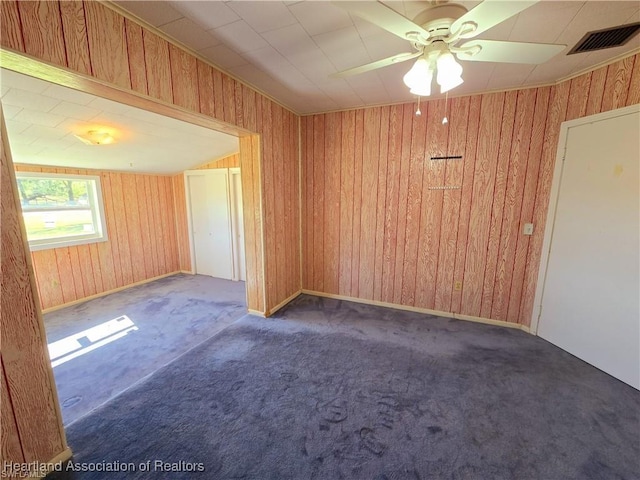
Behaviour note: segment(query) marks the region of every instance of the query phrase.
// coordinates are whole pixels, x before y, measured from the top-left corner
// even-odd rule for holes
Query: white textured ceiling
[[[125,105],[7,70],[2,68],[0,78],[2,108],[6,122],[8,137],[14,163],[22,163],[66,167],[153,173],[176,173],[237,152],[240,146],[236,137]],[[113,132],[117,142],[111,145],[87,146],[73,135],[82,134],[94,129],[106,129]]]
[[[329,74],[400,53],[412,51],[408,42],[356,17],[327,1],[139,1],[114,2],[248,84],[253,85],[299,113],[309,113],[371,105],[403,102],[413,100],[401,80],[412,63],[402,63],[346,79],[330,79]],[[589,31],[640,21],[640,4],[637,0],[619,1],[565,1],[545,0],[476,37],[485,39],[567,44],[567,49],[543,65],[504,64],[464,62],[464,84],[452,91],[451,95],[463,95],[553,82],[639,48],[640,35],[636,35],[627,45],[596,52],[565,56],[567,52]],[[410,19],[428,6],[430,2],[408,1],[385,1],[387,5]],[[471,10],[480,1],[456,1]]]

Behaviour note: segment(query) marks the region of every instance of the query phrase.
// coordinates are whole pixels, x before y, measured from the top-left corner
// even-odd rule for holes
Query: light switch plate
[[[531,235],[533,234],[534,226],[532,223],[525,223],[523,229],[523,234],[526,235]]]

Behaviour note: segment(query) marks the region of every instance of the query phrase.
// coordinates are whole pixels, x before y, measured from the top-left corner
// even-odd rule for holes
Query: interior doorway
[[[12,151],[13,162],[8,163],[24,180],[16,184],[22,208],[28,214],[27,233],[33,235],[30,254],[44,316],[43,321],[51,369],[60,401],[62,422],[66,425],[100,405],[247,313],[247,293],[243,283],[180,273],[178,204],[186,208],[183,190],[174,190],[175,185],[184,185],[183,172],[230,153],[238,157],[239,142],[235,135],[218,136],[210,129],[5,69],[2,70],[2,111],[7,123],[6,149]],[[93,132],[100,125],[116,141],[108,145],[86,144],[76,136]],[[211,142],[226,137],[225,150],[214,150]]]
[[[193,269],[195,273],[236,281],[245,279],[244,238],[242,207],[240,169],[218,168],[219,169],[193,170],[185,172],[185,185],[189,224],[190,240],[193,256]]]

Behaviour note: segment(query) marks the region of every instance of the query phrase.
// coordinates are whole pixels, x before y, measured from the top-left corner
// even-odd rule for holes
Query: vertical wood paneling
[[[517,242],[508,307],[506,320],[510,322],[518,322],[520,318],[520,306],[528,252],[531,237],[522,234],[521,229],[525,223],[532,223],[535,204],[535,193],[537,187],[541,156],[547,117],[550,88],[546,87],[538,89],[530,141],[525,182],[522,194],[522,203],[520,215],[519,228],[517,235]]]
[[[224,120],[225,116],[224,111],[225,99],[223,91],[223,74],[219,71],[213,68],[212,77],[213,81],[214,103],[215,117],[220,120]],[[256,109],[260,104],[260,100],[256,100]]]
[[[396,260],[396,238],[398,217],[397,213],[398,209],[402,151],[404,108],[400,106],[391,106],[390,111],[389,123],[386,192],[384,219],[384,224],[382,277],[381,300],[385,302],[393,302],[393,297]]]
[[[69,68],[91,76],[91,66],[88,46],[86,42],[87,35],[86,26],[86,22],[83,2],[79,1],[64,1],[59,3],[61,14],[65,48],[67,61]]]
[[[360,247],[361,225],[362,193],[362,179],[364,139],[364,114],[363,110],[356,111],[355,124],[354,161],[353,186],[353,206],[352,229],[351,258],[351,278],[350,295],[358,297],[360,265]],[[314,137],[324,134],[315,130],[320,127],[314,123]],[[317,232],[321,232],[322,225],[316,225]],[[317,161],[315,166],[323,164],[321,161]],[[319,193],[320,189],[315,187],[315,181],[314,186],[315,191]],[[318,256],[322,259],[322,254],[314,253]]]
[[[200,166],[196,167],[196,169],[209,169],[232,168],[240,168],[240,154],[234,154],[229,156],[218,159]]]
[[[421,117],[414,116],[415,104],[308,116],[302,119],[302,182],[305,218],[303,222],[303,287],[335,294],[333,264],[338,254],[338,294],[520,323],[529,325],[559,132],[562,121],[621,106],[636,98],[633,86],[639,76],[636,55],[555,86],[453,99],[448,110],[449,124],[443,127],[444,101],[431,101],[423,104]],[[462,155],[462,160],[430,162],[430,155]],[[534,223],[534,235],[522,235],[523,223]],[[433,186],[461,186],[452,190],[428,190]],[[340,211],[338,229],[332,211]]]
[[[443,191],[443,200],[438,262],[434,309],[440,311],[451,311],[451,298],[453,287],[453,276],[455,268],[456,250],[456,243],[458,232],[458,220],[460,208],[461,188]],[[462,156],[459,160],[446,161],[445,170],[444,185],[454,187],[461,187],[463,182],[463,168],[466,155],[465,148],[465,142],[467,123],[469,111],[469,97],[451,100],[447,148],[447,156]]]
[[[552,181],[561,123],[565,120],[569,100],[570,82],[565,82],[551,88],[548,112],[539,170],[533,219],[534,224],[537,228],[530,240],[528,256],[519,317],[519,322],[525,325],[529,325],[532,312],[543,242],[545,225]]]
[[[235,96],[235,80],[225,75],[222,77],[222,93],[224,100],[224,121],[230,123],[234,124],[236,119],[236,114],[235,109],[236,105]],[[264,98],[263,99],[263,105],[267,105],[271,106],[271,102]]]
[[[20,207],[15,185],[15,178],[3,119],[0,112],[0,211],[2,222],[0,233],[0,260],[2,280],[2,293],[0,297],[2,344],[2,365],[8,390],[3,386],[4,392],[8,391],[16,425],[21,443],[22,457],[25,462],[49,460],[64,450],[66,446],[56,403],[53,379],[46,349],[46,340],[41,316],[36,305],[33,275],[25,245],[24,230],[20,216]],[[19,458],[4,458],[8,461],[19,461]],[[3,420],[3,437],[6,425]],[[5,449],[3,441],[3,454]]]
[[[601,110],[606,111],[619,108],[625,106],[627,95],[629,89],[631,76],[633,71],[634,57],[628,57],[608,66],[604,92]]]
[[[481,306],[482,292],[482,284],[486,263],[486,252],[488,241],[490,222],[490,214],[492,206],[496,167],[495,157],[498,155],[499,143],[496,141],[499,137],[504,100],[504,94],[499,93],[482,96],[476,163],[473,180],[472,202],[469,223],[469,232],[464,274],[461,313],[469,315],[479,315]]]
[[[285,284],[286,280],[286,276],[282,274],[286,269],[286,257],[284,241],[285,241],[284,208],[285,195],[274,194],[273,217],[275,220],[272,228],[277,232],[277,237],[283,240],[279,242],[274,242],[273,246],[275,253],[274,258],[282,260],[276,264],[276,269],[270,271],[274,273],[273,298],[284,298],[286,288]],[[284,164],[281,155],[273,155],[271,159],[273,167],[273,180],[274,184],[279,186],[282,193],[284,189]],[[283,152],[282,130],[275,130],[272,134],[273,141],[272,148],[272,152]],[[282,112],[282,107],[272,104],[271,123],[275,125],[283,125]]]
[[[377,196],[380,143],[380,123],[381,111],[379,107],[364,110],[364,127],[362,177],[360,219],[360,241],[358,285],[358,297],[368,299],[373,299],[374,289],[375,258],[376,223],[377,213]],[[328,217],[329,212],[325,212]]]
[[[500,145],[497,160],[497,167],[495,179],[487,253],[487,257],[481,303],[480,315],[487,318],[491,317],[491,311],[502,230],[503,217],[511,157],[511,153],[518,91],[506,92],[505,98],[500,137]]]
[[[426,134],[426,129],[429,113],[433,105],[429,104],[428,108],[425,108],[424,116],[414,117],[412,130],[409,174],[407,195],[404,252],[404,258],[402,276],[401,303],[408,305],[415,305],[415,296],[419,238],[421,215],[424,165]]]
[[[1,457],[4,462],[16,462],[21,463],[25,461],[20,443],[19,433],[17,427],[13,409],[10,399],[4,371],[4,361],[0,366],[0,400],[2,407],[0,410],[0,417],[2,424],[2,428],[0,432]]]
[[[287,196],[281,200],[283,204],[295,206],[299,200],[298,172],[297,117],[284,110],[279,125],[272,125],[271,133],[266,136],[262,130],[263,121],[262,110],[270,110],[272,102],[217,70],[212,68],[213,112],[217,119],[248,128],[263,135],[250,137],[244,144],[249,151],[242,154],[244,194],[253,199],[246,219],[251,222],[256,242],[248,248],[248,275],[254,287],[250,290],[257,296],[249,298],[249,307],[255,311],[266,312],[300,288],[299,265],[286,256],[300,259],[299,240],[300,215],[296,214],[293,221],[283,226],[274,218],[269,219],[269,228],[264,228],[266,197],[274,195]],[[107,4],[96,2],[83,2],[86,31],[83,35],[79,5],[64,5],[64,15],[59,2],[35,2],[38,8],[48,8],[52,13],[43,27],[22,29],[17,2],[1,2],[2,32],[0,40],[4,46],[23,52],[28,44],[34,58],[67,65],[59,53],[69,54],[69,68],[92,76],[111,85],[140,92],[169,103],[175,102],[193,107],[193,91],[187,87],[185,98],[173,98],[172,73],[177,83],[183,80],[179,75],[179,65],[172,65],[167,42],[116,12]],[[145,197],[138,200],[144,202],[151,232],[149,245],[144,237],[144,252],[151,252],[151,264],[144,263],[145,276],[151,267],[154,274],[178,264],[177,254],[169,253],[183,248],[172,235],[181,235],[187,224],[176,225],[172,222],[173,209],[157,203],[176,195],[167,179],[159,189],[155,176],[144,176],[144,183],[136,179],[136,185],[144,185]],[[109,241],[90,245],[87,250],[70,249],[70,261],[81,263],[91,259],[93,284],[98,293],[123,284],[128,274],[122,271],[121,253],[132,247],[130,238],[127,243],[113,230]],[[282,185],[271,184],[268,192],[261,172],[260,159],[263,153],[271,154],[272,162],[282,161]],[[264,265],[267,261],[271,265],[278,265],[279,290],[270,290],[268,302],[265,297],[264,281],[276,273]],[[106,217],[108,225],[118,224],[113,202],[106,201]],[[153,231],[159,224],[158,219],[168,229],[170,237],[166,242]],[[56,33],[39,53],[33,45]],[[103,191],[111,182],[110,174],[103,174]],[[53,284],[52,289],[62,295],[61,286]],[[270,238],[270,249],[263,245],[264,238]],[[273,143],[272,135],[279,135],[281,140]],[[281,151],[273,152],[274,145],[281,145]],[[289,177],[296,183],[293,187],[287,184]],[[278,247],[288,240],[286,250]],[[197,111],[203,106],[198,98]],[[89,291],[83,280],[82,290]],[[47,461],[49,457],[40,457],[39,461]],[[194,63],[190,56],[186,63]],[[139,204],[138,212],[145,209]],[[68,39],[69,45],[60,42]],[[196,88],[200,89],[200,77]],[[89,61],[86,65],[86,51]],[[244,180],[247,174],[250,182]]]
[[[270,231],[275,228],[276,217],[275,216],[275,199],[276,195],[274,189],[274,166],[272,146],[273,140],[272,132],[271,103],[263,99],[261,102],[262,106],[261,113],[263,155],[262,156],[262,176],[265,194],[263,197],[265,216],[264,227],[265,231]],[[267,271],[274,273],[267,276],[266,293],[268,302],[271,294],[276,288],[278,265],[275,257],[267,255]],[[268,235],[265,239],[265,249],[268,253],[276,248],[275,238]],[[229,114],[225,104],[225,116]],[[231,85],[225,82],[226,86]]]
[[[340,242],[339,249],[340,255],[339,266],[339,294],[344,295],[350,295],[351,289],[351,275],[353,220],[353,208],[354,204],[353,185],[355,150],[355,134],[356,130],[355,111],[349,111],[342,114],[340,135],[341,140],[340,171]],[[302,137],[309,139],[313,132],[313,117],[304,117]],[[309,183],[312,182],[312,177],[307,170],[306,184],[303,171],[303,184],[306,188],[307,197],[309,204],[308,192],[312,190]],[[316,159],[308,148],[303,150],[303,155],[307,155],[307,164]],[[306,261],[303,268],[303,275],[307,273],[309,266]],[[310,213],[307,208],[306,213],[308,219]],[[308,254],[308,249],[304,250]]]
[[[330,113],[325,116],[326,128],[326,134],[324,138],[325,165],[324,176],[325,193],[323,206],[325,215],[323,233],[323,244],[326,245],[324,259],[324,270],[323,274],[325,291],[336,294],[339,292],[340,248],[340,160],[341,138],[340,133],[341,113]]]
[[[378,153],[377,192],[376,217],[375,239],[373,299],[380,302],[382,298],[383,277],[385,228],[388,174],[389,152],[390,115],[391,107],[384,107],[381,109],[380,130],[380,140]]]
[[[607,67],[604,67],[591,72],[591,79],[589,87],[589,92],[587,102],[587,106],[585,114],[588,116],[600,112],[602,104],[607,73]]]
[[[433,308],[435,303],[435,292],[437,280],[437,270],[440,236],[440,225],[442,214],[443,190],[430,190],[430,187],[445,186],[445,166],[450,161],[438,160],[431,161],[432,156],[439,157],[445,155],[447,150],[447,135],[448,125],[442,125],[442,119],[445,114],[445,102],[441,100],[429,103],[426,119],[427,123],[425,153],[422,161],[423,167],[422,198],[419,226],[418,249],[418,255],[416,264],[415,295],[415,305],[424,308]]]
[[[143,30],[143,40],[148,93],[152,97],[171,103],[173,99],[172,86],[172,79],[169,52],[169,46],[168,42],[147,30]]]
[[[0,44],[5,47],[18,51],[25,51],[17,2],[13,0],[4,0],[0,2],[0,31],[2,32],[0,35]]]
[[[88,1],[84,3],[88,41],[92,71],[94,76],[100,79],[114,84],[124,88],[131,88],[129,69],[129,63],[124,22],[124,18],[98,2]],[[58,2],[42,2],[55,4]]]
[[[303,169],[303,180],[305,184],[303,191],[303,224],[304,228],[303,247],[304,257],[306,261],[303,271],[303,288],[312,289],[313,285],[313,273],[314,269],[313,254],[313,165],[314,158],[313,151],[313,117],[306,117],[301,120],[305,126],[302,138],[303,143],[302,147]]]
[[[63,303],[67,303],[76,299],[76,289],[72,266],[68,247],[64,247],[55,249],[55,254],[59,279],[62,291]]]
[[[405,258],[405,242],[407,217],[405,213],[407,206],[410,172],[412,153],[411,155],[412,131],[414,126],[413,117],[414,114],[413,105],[405,105],[403,109],[403,121],[401,147],[401,152],[400,181],[398,203],[398,210],[404,214],[398,216],[396,231],[396,244],[395,248],[396,252],[394,272],[393,303],[402,303],[403,281],[403,274]]]
[[[59,3],[53,2],[17,1],[23,33],[25,52],[33,56],[61,66],[67,66],[66,56]]]
[[[31,253],[32,262],[37,273],[37,284],[42,308],[50,308],[160,275],[177,271],[182,267],[180,248],[187,248],[186,262],[190,262],[188,255],[188,240],[178,245],[174,216],[174,195],[170,177],[142,175],[112,172],[100,172],[108,237],[107,242],[37,251]],[[37,169],[44,172],[95,175],[96,171],[84,170],[58,169],[45,167]],[[30,166],[16,165],[18,171],[33,170]]]
[[[253,250],[253,255],[246,255],[247,271],[255,273],[247,276],[246,285],[248,296],[248,308],[257,311],[264,311],[265,303],[263,284],[263,271],[261,267],[263,260],[262,218],[260,190],[253,188],[255,179],[261,177],[260,168],[260,141],[257,135],[240,138],[240,158],[242,175],[244,222],[245,244],[245,251]]]
[[[570,94],[572,98],[572,101],[567,112],[566,120],[569,120],[585,116],[587,108],[587,103],[589,99],[589,94],[592,74],[590,73],[575,78],[570,81]]]
[[[171,66],[171,77],[173,92],[173,103],[188,109],[195,111],[199,111],[200,107],[199,98],[197,61],[196,58],[190,55],[183,50],[169,43],[169,55]]]
[[[64,303],[62,288],[56,258],[56,252],[53,250],[41,250],[32,253],[32,257],[34,268],[37,272],[38,284],[38,293],[42,308],[47,308]]]
[[[131,260],[133,277],[133,282],[138,282],[147,278],[144,261],[145,254],[142,241],[143,237],[143,233],[141,223],[141,219],[139,215],[138,204],[137,176],[131,175],[122,175],[123,203],[126,207],[125,213],[126,227],[125,233],[127,234]]]
[[[244,120],[243,97],[243,89],[245,88],[240,82],[235,82],[235,117],[234,124],[240,127],[245,127]],[[284,127],[284,121],[281,119],[277,125]],[[285,130],[280,130],[279,133],[282,134]],[[273,104],[281,109],[283,107]]]
[[[139,260],[143,264],[144,278],[151,278],[153,275],[153,260],[149,254],[149,250],[151,242],[151,236],[148,205],[146,201],[137,197],[134,202],[137,207],[137,213],[133,214],[138,216],[138,224],[139,234],[138,241],[141,245],[143,251]],[[135,179],[134,191],[139,195],[145,192],[145,176],[136,174]],[[174,201],[172,204],[176,210],[175,215],[178,216],[177,205]],[[179,256],[182,256],[181,252],[177,252]],[[184,206],[184,201],[180,203]]]
[[[314,290],[324,291],[324,240],[323,236],[324,218],[325,211],[324,206],[324,186],[325,152],[324,147],[325,115],[319,115],[314,117],[313,136],[313,152],[314,158],[322,159],[313,163],[313,222],[314,226],[313,245],[314,267],[313,286]]]
[[[212,68],[200,60],[197,60],[196,63],[198,83],[199,101],[199,111],[204,114],[210,116],[215,116],[214,98],[213,85]]]
[[[172,177],[175,211],[175,222],[177,229],[177,240],[179,259],[178,261],[180,270],[188,272],[192,271],[188,232],[186,228],[180,228],[180,225],[188,225],[186,206],[186,199],[184,179],[184,175],[180,174]]]
[[[125,18],[125,26],[127,42],[127,47],[131,84],[132,89],[138,92],[146,95],[148,93],[144,46],[142,28],[137,24]]]
[[[87,296],[95,295],[99,290],[96,284],[94,269],[94,261],[92,258],[91,245],[82,245],[77,247],[79,269],[84,287],[84,295]]]
[[[495,277],[494,297],[491,306],[491,318],[506,320],[516,246],[520,228],[519,222],[528,156],[536,97],[536,90],[519,90],[517,104],[508,175],[502,222],[501,237]]]
[[[630,81],[629,90],[627,96],[626,102],[626,106],[635,104],[640,103],[640,55],[636,55],[634,58],[634,63]]]

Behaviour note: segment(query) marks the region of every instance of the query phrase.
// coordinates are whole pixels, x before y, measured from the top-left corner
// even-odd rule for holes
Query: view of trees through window
[[[99,229],[95,200],[95,179],[34,176],[26,176],[18,174],[17,179],[19,195],[29,241],[58,240],[68,237],[74,237],[94,236]]]

